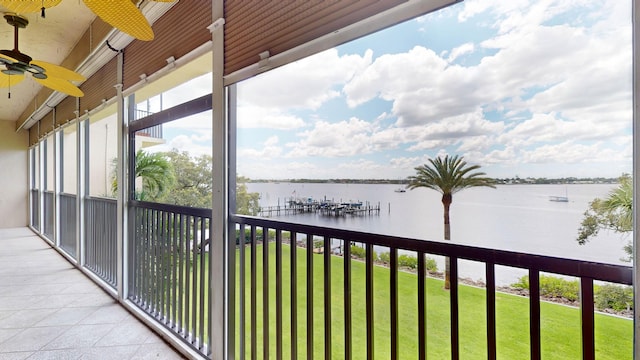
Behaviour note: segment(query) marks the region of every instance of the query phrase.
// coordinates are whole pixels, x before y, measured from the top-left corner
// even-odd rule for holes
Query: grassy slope
[[[581,357],[580,342],[580,315],[578,309],[542,302],[542,356],[546,359],[577,359]],[[498,359],[516,359],[528,358],[529,352],[528,298],[500,293],[496,295]],[[461,359],[486,359],[486,339],[485,290],[460,285],[460,347]],[[427,283],[427,349],[429,358],[441,359],[450,357],[449,324],[449,293],[442,289],[442,280],[428,278]],[[409,273],[399,272],[399,340],[401,359],[416,359],[418,350],[417,333],[417,275]],[[632,359],[632,321],[598,314],[596,318],[596,350],[598,359]],[[390,359],[389,304],[389,269],[376,266],[374,270],[375,338],[375,358]],[[366,354],[365,289],[365,272],[363,262],[352,261],[352,289],[353,359],[364,359]],[[331,261],[332,287],[331,332],[332,358],[344,358],[343,263],[343,258],[332,256]],[[314,311],[314,358],[322,358],[324,354],[324,320],[323,255],[314,255]],[[303,358],[306,351],[306,249],[297,248],[298,320],[298,357]],[[283,244],[283,348],[284,358],[290,358],[291,339],[290,334],[290,247]],[[269,242],[269,327],[270,357],[274,357],[276,349],[275,244]],[[257,246],[257,330],[258,358],[262,358],[263,325],[262,312],[263,291],[262,266],[262,246]],[[246,280],[246,329],[245,342],[248,356],[250,352],[250,281],[248,276]],[[246,275],[250,274],[250,248],[246,247]]]

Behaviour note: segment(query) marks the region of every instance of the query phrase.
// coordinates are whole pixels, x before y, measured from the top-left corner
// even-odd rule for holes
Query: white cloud
[[[307,159],[344,159],[344,163],[335,162],[331,169],[358,169],[363,174],[372,173],[384,178],[402,170],[409,174],[415,166],[425,162],[429,154],[461,153],[470,162],[493,166],[542,168],[535,164],[583,164],[610,160],[617,163],[611,167],[617,169],[630,163],[631,147],[631,37],[629,1],[606,1],[594,3],[583,0],[556,1],[492,0],[468,0],[459,6],[458,20],[490,28],[495,34],[484,40],[471,36],[437,53],[418,39],[409,51],[382,55],[374,59],[371,49],[360,55],[339,56],[338,50],[331,50],[259,76],[240,85],[239,127],[266,128],[297,131],[298,140],[281,145],[282,164],[269,164],[270,172],[287,173],[289,160],[294,158],[309,166],[305,176],[321,173],[330,178],[321,166],[311,167]],[[335,119],[334,109],[316,113],[329,101],[341,96],[353,112],[342,112],[339,116],[354,116],[348,120]],[[243,154],[278,159],[266,153],[266,148],[280,146],[277,138],[271,143]],[[476,57],[482,53],[491,53],[468,67],[453,63],[462,56]],[[374,111],[383,115],[375,119]],[[391,108],[380,105],[389,102]]]
[[[448,61],[450,63],[454,61],[459,57],[468,54],[473,53],[475,49],[475,47],[473,43],[466,43],[453,49],[452,50],[447,59],[447,63]]]
[[[259,107],[257,106],[246,105],[238,107],[238,119],[237,124],[238,128],[264,128],[285,130],[303,127],[305,124],[304,120],[294,115],[288,114],[280,109]]]
[[[372,51],[367,51],[363,56],[357,55],[347,55],[339,56],[337,49],[331,49],[260,75],[238,85],[238,95],[242,102],[261,108],[316,109],[329,100],[341,96],[338,86],[346,82],[370,63],[373,56]]]
[[[331,123],[324,121],[319,121],[315,123],[313,129],[299,133],[300,141],[286,144],[291,150],[286,157],[305,157],[309,156],[340,157],[350,156],[370,153],[372,149],[367,141],[374,129],[374,125],[366,121],[355,118],[351,118],[350,120]]]

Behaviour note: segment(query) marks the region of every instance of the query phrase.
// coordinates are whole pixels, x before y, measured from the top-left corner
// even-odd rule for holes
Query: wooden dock
[[[380,212],[380,203],[373,205],[369,202],[339,202],[324,200],[321,201],[309,199],[304,200],[296,199],[290,199],[285,202],[285,205],[281,205],[262,207],[258,215],[264,217],[269,217],[287,215],[293,215],[309,213],[314,213],[327,216],[366,215],[378,215]]]

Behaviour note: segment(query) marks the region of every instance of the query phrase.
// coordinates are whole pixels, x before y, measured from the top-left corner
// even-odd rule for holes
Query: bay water
[[[535,185],[531,184],[497,185],[496,189],[486,188],[471,188],[454,194],[450,213],[452,242],[488,248],[615,264],[630,265],[622,260],[626,255],[623,250],[625,243],[631,239],[630,234],[624,235],[605,230],[585,245],[580,245],[575,241],[581,221],[590,201],[597,197],[603,198],[618,185],[606,184]],[[309,183],[272,182],[268,183],[247,183],[248,191],[260,193],[260,206],[283,206],[290,198],[322,200],[331,200],[337,202],[361,202],[382,208],[379,214],[332,216],[311,213],[273,216],[273,220],[279,220],[396,236],[439,241],[443,240],[443,208],[440,194],[433,190],[423,188],[396,192],[399,186],[393,184]],[[462,260],[458,263],[460,277],[484,282],[484,264]],[[496,284],[508,285],[517,281],[519,277],[527,274],[526,270],[497,266],[496,271]],[[551,196],[568,196],[568,202],[549,201]],[[437,260],[440,270],[444,269],[444,259],[437,256],[430,256]],[[375,249],[380,252],[386,249]]]

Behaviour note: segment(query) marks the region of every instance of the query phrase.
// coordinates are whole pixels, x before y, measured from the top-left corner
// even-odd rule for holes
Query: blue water
[[[604,197],[616,185],[602,184],[581,184],[577,185],[499,185],[496,189],[486,188],[473,188],[454,194],[451,210],[451,237],[453,242],[483,247],[617,264],[629,264],[619,260],[626,255],[622,248],[630,237],[606,231],[585,245],[578,245],[575,240],[582,216],[590,201],[597,197]],[[362,216],[325,216],[313,214],[278,216],[273,218],[288,221],[420,239],[443,240],[443,212],[439,192],[427,189],[408,190],[404,193],[394,192],[398,185],[371,184],[249,183],[248,191],[261,193],[261,206],[283,205],[291,197],[320,199],[355,202],[360,201],[381,207],[380,215]],[[484,280],[484,265],[467,261],[460,261],[460,276],[476,280]],[[514,282],[527,272],[520,269],[498,268],[496,278],[497,284],[504,285]],[[549,196],[566,196],[570,199],[567,203],[549,201]],[[434,256],[442,269],[444,260]]]

